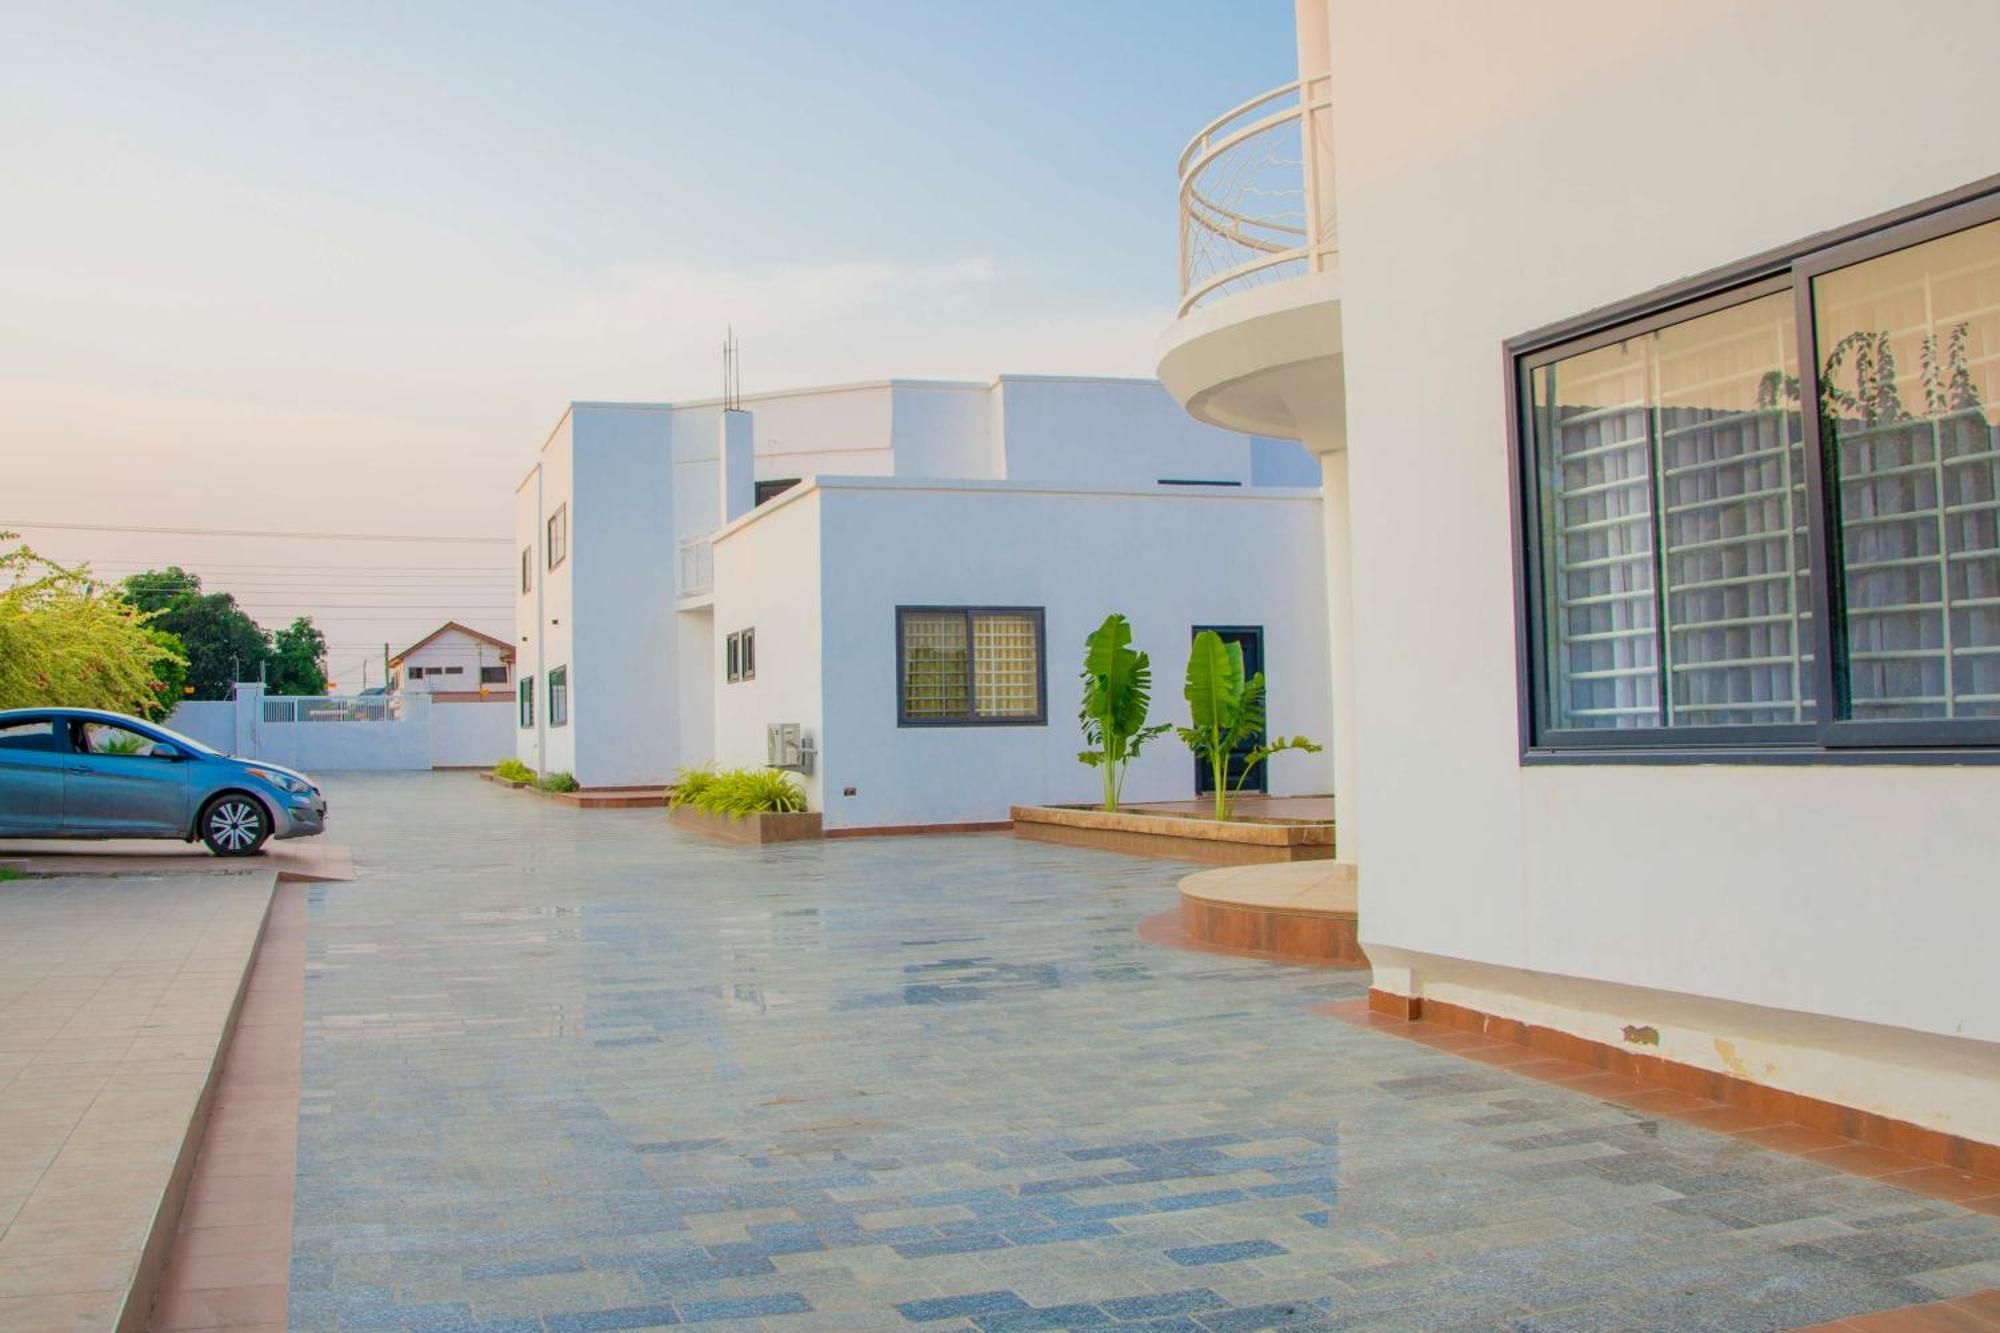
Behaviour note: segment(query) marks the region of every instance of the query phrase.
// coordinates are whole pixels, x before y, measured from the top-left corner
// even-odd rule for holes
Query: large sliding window
[[[1671,303],[1513,343],[1523,559],[1524,747],[1538,756],[1671,750],[1784,755],[2000,743],[2000,436],[1991,404],[2000,398],[2000,204],[1953,204],[1814,252],[1770,258]]]

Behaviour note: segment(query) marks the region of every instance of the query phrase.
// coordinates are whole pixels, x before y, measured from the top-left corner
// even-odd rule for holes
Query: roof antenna
[[[723,349],[723,388],[722,399],[724,411],[741,411],[740,364],[740,348],[733,334],[733,326],[727,326]]]

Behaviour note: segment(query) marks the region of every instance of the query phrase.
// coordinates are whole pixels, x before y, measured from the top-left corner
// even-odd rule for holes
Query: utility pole
[[[383,684],[385,691],[388,685],[390,668],[389,661],[390,646],[386,641],[383,645],[383,655],[384,673]]]

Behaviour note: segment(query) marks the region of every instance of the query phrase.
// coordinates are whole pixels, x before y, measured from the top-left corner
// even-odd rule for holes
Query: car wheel
[[[228,857],[252,855],[260,849],[273,830],[270,816],[259,801],[249,795],[230,793],[216,798],[203,810],[199,825],[201,841],[216,855]]]

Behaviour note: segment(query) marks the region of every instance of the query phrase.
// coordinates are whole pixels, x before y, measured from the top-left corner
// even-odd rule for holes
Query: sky
[[[1185,139],[1214,115],[1293,76],[1292,6],[1284,0],[929,0],[923,3],[272,3],[155,5],[0,1],[0,528],[106,576],[176,562],[241,598],[268,628],[309,612],[328,634],[338,686],[380,683],[382,642],[403,646],[449,616],[509,638],[512,491],[569,400],[705,398],[717,392],[724,326],[741,341],[744,391],[887,377],[987,378],[1000,372],[1146,374],[1176,293],[1175,161]],[[287,540],[209,535],[215,531],[420,535],[428,541]],[[199,529],[145,533],[44,525]]]

